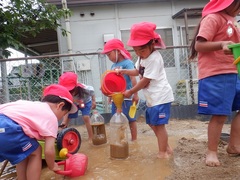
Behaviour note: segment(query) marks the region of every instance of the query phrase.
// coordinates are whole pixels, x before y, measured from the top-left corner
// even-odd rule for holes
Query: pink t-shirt
[[[239,28],[235,26],[235,22],[236,22],[235,18],[232,17],[222,13],[217,13],[213,14],[210,14],[206,16],[206,17],[202,19],[199,31],[197,38],[199,37],[203,37],[204,38],[208,41],[232,41],[236,43],[240,43],[240,32]],[[218,50],[220,51],[203,52],[199,52],[198,55],[198,59],[199,79],[200,79],[215,75],[222,74],[233,73],[237,73],[236,65],[232,64],[234,60],[233,55],[225,55],[222,50]]]
[[[32,138],[36,138],[38,140],[43,140],[45,136],[50,136],[55,138],[57,137],[58,127],[58,120],[48,104],[44,102],[39,102],[37,101],[35,102],[23,100],[19,100],[17,101],[8,103],[0,105],[0,114],[3,114],[7,116],[17,123],[22,127],[25,134]]]

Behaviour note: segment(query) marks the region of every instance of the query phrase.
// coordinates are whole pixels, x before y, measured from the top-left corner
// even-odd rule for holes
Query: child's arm
[[[127,90],[123,93],[125,97],[129,98],[131,95],[135,93],[144,88],[150,83],[151,79],[150,79],[143,77],[134,87],[129,90]]]
[[[96,107],[96,100],[95,95],[92,95],[92,107],[90,108],[95,109]]]
[[[67,113],[63,118],[61,125],[58,127],[63,128],[67,128],[68,124],[69,124],[69,120],[70,120],[68,117],[69,114]]]
[[[55,143],[56,139],[53,137],[46,137],[45,140],[45,147],[44,149],[45,159],[49,169],[53,171],[61,170],[60,169],[60,168],[55,161],[55,156],[56,158],[55,151]]]
[[[133,103],[135,100],[136,104],[137,104],[139,100],[138,93],[139,92],[135,92],[132,99]],[[130,76],[130,77],[132,84],[133,88],[137,83],[137,81],[135,76]]]
[[[138,76],[139,74],[139,73],[137,69],[116,69],[117,74],[126,74],[130,76]]]
[[[197,41],[196,42],[195,47],[196,51],[201,52],[209,52],[214,51],[223,50],[225,54],[232,54],[231,50],[228,48],[228,44],[229,45],[234,43],[231,41],[218,41],[214,42],[212,41],[208,41],[204,38],[202,37],[198,37]]]

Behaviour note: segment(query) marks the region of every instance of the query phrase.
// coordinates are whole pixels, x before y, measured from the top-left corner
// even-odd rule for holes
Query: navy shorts
[[[159,125],[168,124],[168,123],[170,116],[171,103],[165,103],[167,104],[162,104],[151,107],[147,107],[146,112],[146,123],[150,125],[156,126]]]
[[[234,111],[239,110],[240,106],[240,81],[237,74],[221,74],[223,75],[218,75],[209,77],[199,80],[198,101],[198,114],[215,115],[227,115],[225,116],[231,115],[233,110]]]
[[[92,101],[90,101],[86,103],[84,108],[82,108],[77,105],[79,111],[80,110],[82,112],[82,116],[89,115],[90,115],[92,105]],[[77,118],[78,116],[78,111],[74,112],[76,113],[70,114],[69,115],[68,117],[71,119],[72,118]]]
[[[129,122],[133,122],[136,121],[136,114],[134,118],[130,118],[129,114],[129,110],[132,105],[132,101],[130,100],[124,100],[122,107],[122,111],[123,113],[127,118]],[[112,115],[115,114],[117,109],[114,103],[112,103]]]
[[[37,140],[33,138],[31,138],[24,133],[22,127],[8,117],[2,114],[0,114],[0,162],[1,162],[5,160],[11,161],[9,162],[14,165],[19,163],[29,156],[32,153],[39,147],[39,144]]]

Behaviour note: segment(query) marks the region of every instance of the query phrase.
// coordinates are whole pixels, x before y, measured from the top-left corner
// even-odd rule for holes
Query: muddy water
[[[86,180],[92,179],[93,180],[106,180],[131,179],[136,180],[154,179],[163,180],[167,176],[171,174],[170,161],[173,161],[173,157],[167,160],[157,158],[158,147],[156,138],[152,130],[143,122],[138,122],[138,140],[134,142],[129,141],[129,157],[126,159],[110,159],[110,145],[108,141],[106,144],[98,145],[94,145],[87,140],[87,134],[85,126],[80,126],[74,127],[80,131],[82,139],[82,143],[79,152],[88,155],[88,168],[84,176],[79,177],[75,178],[70,178],[77,180],[77,179]],[[60,175],[58,175],[51,171],[45,166],[42,170],[41,180],[56,180],[71,179]],[[176,137],[169,137],[170,146],[174,147],[176,142]],[[105,127],[106,129],[107,139],[109,139],[109,123]],[[12,174],[12,177],[16,177],[16,174]]]

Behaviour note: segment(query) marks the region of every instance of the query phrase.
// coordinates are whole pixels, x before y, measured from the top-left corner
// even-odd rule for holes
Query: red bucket
[[[109,96],[113,94],[114,93],[124,92],[126,89],[126,81],[123,75],[120,75],[118,74],[114,71],[108,71],[103,74],[101,84],[101,90],[104,95]]]

